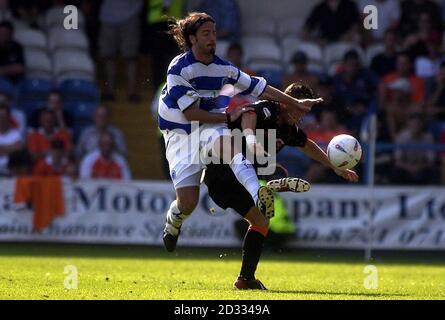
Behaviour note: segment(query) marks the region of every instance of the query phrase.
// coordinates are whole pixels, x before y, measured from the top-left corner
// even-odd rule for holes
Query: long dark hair
[[[302,82],[298,82],[290,84],[286,89],[284,93],[288,94],[293,97],[299,99],[314,99],[315,97],[313,90],[308,86],[303,84]]]
[[[180,49],[184,52],[191,49],[192,45],[189,38],[190,35],[196,35],[197,30],[206,22],[210,22],[215,23],[215,20],[209,15],[205,13],[201,12],[193,12],[188,14],[185,18],[178,20],[172,20],[170,24],[168,33],[173,36]]]

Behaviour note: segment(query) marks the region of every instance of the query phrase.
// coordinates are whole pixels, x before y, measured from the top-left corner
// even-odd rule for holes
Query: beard
[[[216,50],[216,46],[208,46],[206,49],[207,53],[213,55],[215,54]]]

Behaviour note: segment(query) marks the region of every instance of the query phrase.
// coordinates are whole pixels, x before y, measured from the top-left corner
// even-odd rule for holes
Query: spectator
[[[88,41],[91,54],[94,56],[97,56],[99,34],[100,26],[97,21],[99,15],[101,3],[100,1],[78,0],[80,2],[77,6],[84,16],[85,22],[84,29],[89,41]]]
[[[410,81],[411,95],[411,103],[420,103],[423,101],[425,93],[424,85],[424,81],[413,73],[412,62],[410,56],[406,52],[402,52],[397,55],[396,68],[394,72],[387,74],[379,84],[379,107],[385,111],[387,104],[391,103],[392,99],[391,93],[388,87],[390,84],[402,78],[406,78]]]
[[[313,140],[317,143],[323,145],[327,145],[334,136],[341,134],[348,134],[349,132],[344,126],[339,123],[336,115],[333,111],[329,110],[325,110],[321,112],[320,119],[320,124],[318,128],[313,131],[308,131],[308,137]]]
[[[372,100],[375,94],[377,85],[377,77],[373,72],[361,66],[359,54],[355,50],[351,50],[345,54],[342,65],[343,71],[334,77],[335,95],[341,98],[345,104],[349,119],[348,127],[352,127],[356,133],[360,128],[361,123],[368,110],[368,105]]]
[[[431,150],[419,152],[418,150],[402,150],[398,149],[394,152],[395,166],[393,178],[394,182],[405,184],[425,184],[434,182],[437,177],[436,171],[434,167],[434,151]],[[410,113],[406,128],[398,134],[395,140],[396,144],[433,144],[433,137],[431,133],[425,131],[425,121],[423,115],[420,113]]]
[[[169,19],[180,19],[183,15],[184,0],[171,0],[167,1],[163,0],[149,0],[148,5],[145,23],[146,23],[146,29],[144,33],[144,40],[142,44],[144,52],[149,52],[151,57],[152,83],[153,92],[164,82],[169,64],[174,57],[180,53],[179,49],[172,36],[168,34],[169,26]]]
[[[72,128],[74,123],[74,119],[71,113],[64,108],[63,96],[61,92],[57,90],[52,90],[48,95],[46,106],[47,107],[36,110],[31,116],[30,124],[34,127],[38,127],[38,119],[40,118],[40,114],[43,110],[47,109],[54,112],[56,119],[56,126],[61,129],[65,129]]]
[[[14,19],[12,12],[9,7],[9,1],[7,0],[0,0],[0,22],[8,21],[12,22]]]
[[[240,39],[240,33],[241,27],[240,20],[241,16],[240,9],[237,2],[234,0],[202,0],[202,1],[199,7],[199,11],[204,12],[212,16],[216,22],[217,30],[217,37],[219,41],[223,40],[231,42],[238,42]]]
[[[46,10],[50,9],[52,4],[63,6],[65,1],[61,0],[43,0],[38,1],[20,0],[15,0],[10,3],[13,11],[18,18],[21,23],[27,28],[40,28],[42,20],[42,15]]]
[[[25,140],[27,131],[26,121],[26,117],[23,111],[16,108],[11,107],[11,98],[8,94],[1,92],[0,93],[0,104],[4,104],[5,105],[9,108],[10,116],[10,124],[12,128],[18,129],[21,133],[23,140]]]
[[[157,129],[157,138],[159,146],[160,151],[159,155],[161,159],[162,165],[162,170],[163,176],[166,180],[170,179],[170,171],[168,162],[165,155],[166,154],[165,145],[165,141],[162,133],[160,129],[158,127]],[[154,121],[157,122],[158,116],[158,109],[159,99],[161,95],[163,92],[164,86],[167,84],[164,82],[158,89],[155,95],[153,96],[151,106],[151,110]]]
[[[85,179],[113,179],[130,180],[131,178],[129,167],[125,159],[120,155],[114,151],[114,143],[112,135],[107,132],[102,132],[99,137],[99,148],[86,155],[83,159],[80,166],[80,178]]]
[[[11,127],[10,122],[10,112],[8,106],[0,103],[0,176],[8,176],[8,159],[10,154],[23,148],[24,144],[19,130]]]
[[[443,59],[442,50],[442,39],[438,37],[433,35],[433,36],[429,38],[426,44],[428,54],[418,57],[415,61],[415,72],[418,77],[423,78],[427,78],[435,76],[439,72],[440,65]]]
[[[97,149],[99,144],[99,138],[102,133],[108,132],[112,135],[115,146],[116,152],[120,154],[125,157],[127,156],[127,149],[124,138],[122,133],[119,129],[115,127],[110,124],[110,109],[103,105],[99,105],[96,109],[94,116],[94,125],[91,126],[84,129],[81,134],[78,142],[76,148],[76,154],[79,159],[84,157],[87,154]]]
[[[323,98],[323,102],[313,107],[312,112],[316,115],[319,120],[323,111],[330,111],[335,113],[338,120],[342,123],[347,123],[349,120],[349,114],[343,101],[340,96],[335,95],[334,81],[333,81],[332,77],[326,75],[319,78],[318,96]]]
[[[28,150],[35,161],[41,158],[45,158],[49,153],[51,146],[52,141],[57,140],[62,140],[64,143],[64,150],[67,155],[70,151],[72,146],[70,133],[65,129],[58,128],[56,125],[56,118],[54,112],[50,110],[46,109],[40,113],[39,118],[39,125],[38,129],[32,129],[28,135]]]
[[[393,141],[399,133],[405,126],[408,120],[407,111],[412,110],[417,110],[420,106],[410,101],[410,96],[411,86],[409,80],[405,78],[401,78],[391,83],[388,88],[391,90],[391,94],[392,98],[388,104],[385,110],[387,127],[390,139]]]
[[[19,44],[13,40],[13,26],[11,22],[1,22],[0,25],[0,77],[4,77],[14,83],[16,83],[21,80],[24,74],[25,69],[24,64],[24,59],[23,50],[20,44]]]
[[[137,69],[137,60],[139,52],[140,30],[140,14],[143,4],[143,0],[104,0],[100,10],[100,19],[101,25],[99,41],[100,45],[101,56],[105,61],[106,80],[103,100],[115,100],[114,94],[116,75],[116,59],[119,51],[126,61],[127,71],[127,86],[128,100],[135,103],[140,101],[140,97],[136,91]]]
[[[53,140],[51,143],[51,147],[50,151],[46,157],[38,160],[34,165],[32,171],[33,175],[42,176],[63,176],[69,163],[68,158],[65,152],[64,141],[60,140]]]
[[[31,158],[27,150],[22,149],[22,150],[15,151],[9,154],[8,169],[10,177],[25,177],[31,175],[31,162],[32,164]]]
[[[243,65],[243,56],[244,52],[242,47],[240,43],[231,43],[227,50],[227,55],[228,61],[229,61],[234,65],[246,73],[252,76],[256,76],[256,72],[248,68]]]
[[[338,122],[336,114],[330,110],[325,110],[321,112],[320,119],[320,123],[319,127],[312,131],[308,131],[308,138],[312,139],[318,144],[322,146],[326,146],[334,136],[341,134],[350,134],[350,132],[342,125]],[[311,161],[312,163],[309,167],[304,178],[309,181],[318,182],[340,182],[336,175],[331,173],[331,171],[323,166],[317,162]]]
[[[360,0],[359,5],[359,11],[363,13],[363,10],[366,6],[371,5],[376,7],[378,12],[378,29],[371,29],[372,36],[374,41],[379,41],[383,40],[384,34],[386,30],[391,29],[397,27],[400,19],[400,9],[398,0]]]
[[[441,174],[440,183],[443,185],[445,185],[445,151],[442,151],[440,154],[440,158]],[[439,142],[441,145],[445,145],[445,131],[442,131],[439,138]]]
[[[252,76],[256,76],[256,73],[252,70],[248,68],[243,66],[243,50],[242,46],[238,43],[232,43],[229,47],[227,51],[227,57],[230,62],[237,67],[246,73]],[[235,108],[255,101],[256,99],[249,95],[235,95],[230,101],[229,108]]]
[[[397,33],[392,29],[390,29],[385,32],[383,40],[384,46],[384,52],[377,55],[372,59],[370,68],[380,77],[382,77],[391,72],[395,70],[397,55],[397,48],[398,38]]]
[[[73,181],[78,179],[79,175],[78,163],[77,159],[73,158],[75,157],[71,155],[70,156],[68,159],[68,163],[65,169],[65,174],[64,176],[69,178],[73,180]]]
[[[335,92],[336,95],[340,96],[347,106],[352,106],[361,100],[370,101],[374,95],[377,83],[377,79],[374,73],[367,69],[362,67],[358,53],[354,50],[350,50],[345,55],[343,59],[341,70],[334,78]]]
[[[406,52],[414,59],[420,56],[428,54],[428,42],[433,41],[438,41],[442,36],[442,31],[438,29],[434,28],[434,23],[433,25],[431,14],[426,12],[422,12],[418,18],[418,27],[415,33],[407,35],[404,41],[403,47]]]
[[[302,82],[306,85],[310,86],[314,91],[317,91],[318,81],[317,77],[309,72],[307,68],[308,61],[308,57],[305,53],[301,51],[297,51],[292,57],[290,62],[293,67],[293,72],[285,77],[283,81],[283,88],[287,88],[291,84],[295,82]]]
[[[427,104],[426,102],[427,113],[430,118],[438,120],[445,121],[445,62],[442,62],[439,69],[437,76],[430,78],[426,80],[426,92]]]
[[[344,39],[354,26],[359,25],[360,17],[356,4],[350,0],[324,0],[314,7],[305,23],[303,37],[315,40],[320,38],[326,42],[334,42]]]
[[[417,30],[419,20],[419,16],[423,13],[427,13],[432,19],[432,24],[435,29],[439,30],[441,27],[441,17],[440,15],[441,11],[439,5],[435,1],[427,0],[403,0],[401,3],[401,15],[400,26],[403,37],[413,33]]]

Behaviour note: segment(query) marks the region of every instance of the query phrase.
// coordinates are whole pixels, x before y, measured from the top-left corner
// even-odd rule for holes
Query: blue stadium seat
[[[74,102],[74,101],[79,102],[79,101],[86,102],[97,103],[99,95],[98,88],[94,82],[82,79],[67,79],[62,81],[59,88],[63,95],[65,101]]]
[[[275,70],[270,69],[266,70],[260,70],[256,73],[260,74],[258,75],[265,78],[269,84],[275,87],[280,88],[282,84],[283,76],[283,72],[278,70]]]
[[[48,80],[44,79],[32,78],[26,78],[18,85],[17,94],[17,98],[15,102],[15,105],[20,108],[26,113],[28,117],[32,114],[34,110],[45,105],[47,100],[48,95],[53,88],[52,82]]]
[[[441,132],[445,132],[445,122],[441,121],[436,121],[438,122],[433,122],[429,127],[429,129],[433,135],[434,141],[439,141],[440,135],[443,133]]]
[[[90,102],[78,101],[80,102],[72,101],[66,101],[64,104],[64,108],[70,112],[74,117],[76,123],[85,121],[90,122],[96,109],[97,104],[94,102]]]
[[[93,125],[93,121],[91,120],[83,119],[85,120],[76,120],[76,121],[73,126],[72,131],[73,142],[76,143],[80,137],[81,134],[84,129],[91,125]]]
[[[11,97],[13,97],[15,92],[15,88],[13,84],[8,80],[6,78],[0,77],[0,92],[4,93]]]

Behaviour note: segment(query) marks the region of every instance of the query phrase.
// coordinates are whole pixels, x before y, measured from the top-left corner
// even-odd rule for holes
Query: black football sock
[[[255,279],[255,272],[262,252],[263,246],[265,239],[265,235],[267,235],[267,229],[263,228],[255,227],[250,227],[247,231],[243,242],[242,251],[242,265],[240,273],[240,276],[248,280],[252,280]]]

